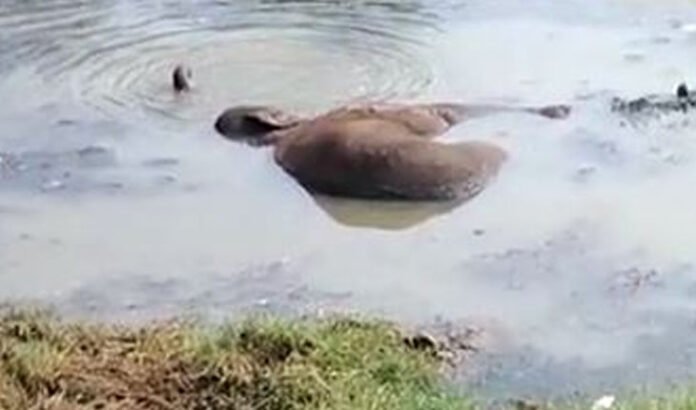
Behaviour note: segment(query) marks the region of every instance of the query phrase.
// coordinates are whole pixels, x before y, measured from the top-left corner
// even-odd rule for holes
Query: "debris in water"
[[[517,410],[537,410],[541,409],[541,405],[537,403],[524,399],[515,399],[517,400],[512,400],[513,407]]]
[[[579,167],[578,167],[575,173],[576,179],[583,180],[584,180],[596,173],[597,169],[595,166],[591,165],[583,165]]]
[[[615,396],[609,395],[605,395],[595,401],[591,408],[591,410],[607,410],[612,408],[615,402]]]
[[[643,53],[639,52],[632,52],[624,54],[624,60],[628,62],[641,62],[645,60],[645,56]]]
[[[439,344],[435,338],[431,335],[425,332],[420,332],[412,336],[404,338],[404,343],[411,349],[424,351],[429,350],[435,350],[438,348]]]
[[[65,188],[65,183],[62,181],[55,179],[54,180],[50,180],[41,185],[41,189],[45,191],[50,191],[59,190]]]

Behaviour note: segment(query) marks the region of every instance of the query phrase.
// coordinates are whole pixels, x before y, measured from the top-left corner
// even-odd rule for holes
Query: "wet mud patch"
[[[186,182],[187,178],[181,178],[182,161],[178,158],[152,156],[152,158],[139,160],[130,158],[126,161],[119,160],[119,150],[123,151],[123,146],[115,144],[111,146],[103,145],[80,145],[75,148],[66,148],[56,151],[51,148],[25,151],[19,150],[0,151],[0,192],[15,195],[22,194],[29,195],[42,194],[69,199],[75,196],[94,195],[100,196],[123,195],[151,195],[164,192],[180,192],[195,189],[194,185]]]
[[[638,249],[618,254],[602,246],[601,232],[581,223],[577,229],[561,233],[537,247],[514,249],[505,252],[482,255],[465,263],[461,269],[494,288],[505,290],[497,294],[498,303],[516,310],[515,320],[503,319],[498,323],[505,331],[504,336],[483,347],[474,360],[475,365],[459,376],[496,397],[547,397],[566,398],[579,393],[591,395],[648,385],[654,387],[665,385],[675,379],[685,380],[694,377],[696,322],[692,319],[696,308],[692,298],[696,287],[694,266],[688,262],[663,264],[654,262],[644,250]]]
[[[182,138],[172,138],[172,134],[144,124],[135,128],[112,119],[102,117],[82,108],[47,107],[43,110],[17,113],[15,118],[7,121],[6,132],[0,139],[0,191],[12,196],[21,195],[33,200],[39,197],[70,199],[76,197],[88,196],[100,198],[116,195],[132,195],[139,196],[170,192],[190,191],[196,184],[182,175],[182,168],[187,165],[180,147]],[[192,131],[186,138],[197,139],[204,131]]]
[[[98,170],[116,167],[117,161],[115,152],[111,149],[101,146],[94,145],[60,152],[38,151],[16,152],[0,152],[0,189],[24,190],[50,192],[58,191],[74,193],[86,191],[103,191],[116,190],[122,187],[118,183],[98,182],[93,180]]]
[[[153,275],[125,273],[117,277],[106,277],[79,285],[73,290],[53,301],[57,308],[66,315],[81,317],[87,316],[99,319],[121,319],[127,317],[135,321],[185,315],[202,316],[207,318],[224,320],[236,317],[241,318],[249,314],[269,313],[278,316],[295,317],[305,315],[314,316],[340,310],[345,301],[351,297],[350,293],[328,292],[316,289],[304,281],[295,269],[285,261],[277,261],[224,272],[197,272],[185,277],[172,277],[157,279]]]
[[[665,315],[645,313],[640,319],[648,323],[659,324],[654,331],[646,332],[638,338],[630,351],[634,359],[621,365],[609,360],[606,365],[600,365],[581,359],[582,348],[578,348],[578,357],[559,359],[551,357],[543,350],[527,345],[501,352],[491,353],[483,349],[473,357],[468,370],[470,376],[462,377],[463,382],[475,387],[489,397],[493,403],[516,398],[548,399],[562,401],[579,397],[588,401],[592,401],[603,394],[632,394],[643,389],[651,391],[667,391],[695,378],[696,345],[693,341],[696,331],[692,313],[686,315],[670,313]]]

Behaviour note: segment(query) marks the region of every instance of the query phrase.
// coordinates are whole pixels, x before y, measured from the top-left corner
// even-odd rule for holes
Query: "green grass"
[[[206,326],[185,322],[151,324],[137,328],[63,322],[49,315],[22,310],[0,313],[0,410],[147,409],[233,409],[238,410],[351,409],[445,410],[485,408],[447,390],[439,375],[441,364],[432,351],[418,351],[406,346],[401,332],[390,323],[337,318],[319,321],[284,321],[268,319],[253,320],[234,325]],[[659,396],[647,394],[617,394],[616,410],[696,410],[696,390],[683,389]],[[509,408],[589,410],[592,402],[520,406],[510,402]]]
[[[464,409],[472,407],[468,402],[444,390],[438,375],[439,363],[432,353],[409,349],[403,342],[403,337],[395,327],[387,323],[338,319],[310,322],[257,320],[235,325],[204,326],[187,323],[154,324],[139,328],[64,323],[47,315],[22,312],[8,312],[0,317],[0,410],[47,409],[288,409]]]

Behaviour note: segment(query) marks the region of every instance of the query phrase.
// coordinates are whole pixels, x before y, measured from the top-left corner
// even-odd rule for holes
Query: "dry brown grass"
[[[269,409],[450,409],[467,407],[464,402],[443,392],[437,380],[437,362],[430,354],[407,349],[398,331],[390,325],[339,319],[316,323],[291,323],[266,320],[245,323],[237,326],[204,327],[183,323],[170,323],[134,328],[62,323],[45,315],[23,312],[8,312],[0,318],[0,410],[48,409],[52,410],[75,409]]]

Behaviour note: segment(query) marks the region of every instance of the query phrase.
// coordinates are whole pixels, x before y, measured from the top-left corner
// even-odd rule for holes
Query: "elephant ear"
[[[262,108],[249,113],[247,117],[249,119],[254,120],[273,128],[280,129],[290,127],[296,125],[300,122],[300,118],[292,114],[273,108]]]
[[[296,117],[273,108],[256,106],[239,106],[226,109],[217,119],[215,125],[215,129],[222,135],[228,139],[241,141],[256,145],[265,143],[263,137],[274,131],[291,127],[299,123],[300,119]]]

